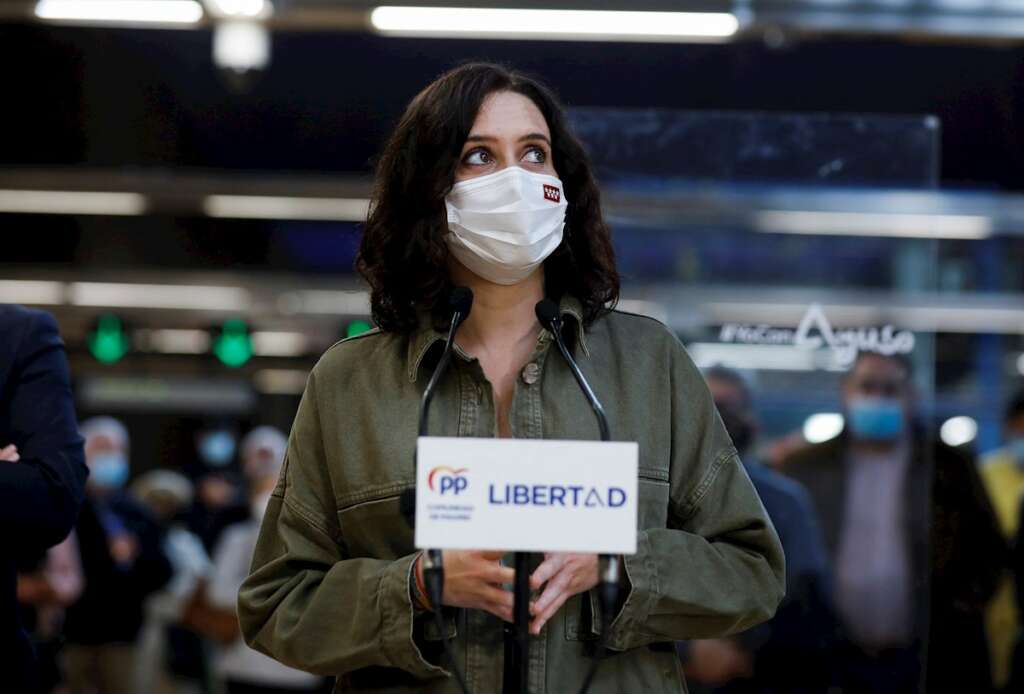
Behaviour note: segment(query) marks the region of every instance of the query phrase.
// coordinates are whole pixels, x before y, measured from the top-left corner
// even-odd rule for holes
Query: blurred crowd
[[[284,667],[242,643],[235,611],[236,594],[247,573],[262,514],[277,482],[286,449],[286,435],[273,427],[256,427],[238,440],[229,426],[215,426],[198,434],[195,460],[179,469],[152,469],[132,478],[130,435],[124,424],[112,417],[94,417],[80,423],[89,473],[85,497],[75,529],[65,540],[39,556],[20,563],[17,587],[23,624],[29,627],[41,662],[41,691],[116,693],[320,692],[327,686],[319,677]]]
[[[1005,406],[1005,446],[977,461],[965,448],[952,448],[937,440],[919,416],[911,364],[903,358],[862,352],[842,381],[844,432],[827,442],[812,444],[789,437],[784,447],[762,439],[756,409],[758,392],[745,374],[719,366],[704,373],[721,416],[785,546],[788,593],[773,621],[735,637],[678,643],[677,650],[692,692],[882,693],[1024,691],[1024,650],[1018,606],[1024,598],[1024,541],[1018,537],[1024,496],[1024,390]],[[285,459],[286,435],[272,427],[258,427],[241,435],[232,423],[214,423],[195,436],[195,457],[172,469],[132,460],[131,433],[117,418],[100,416],[77,423],[89,473],[75,526],[62,542],[35,552],[20,550],[16,568],[18,609],[39,661],[35,692],[112,693],[328,692],[331,682],[284,666],[248,648],[241,639],[235,609],[237,591],[248,571],[261,519]],[[27,386],[13,371],[26,363],[11,355],[0,367],[0,393]],[[19,465],[25,451],[0,439],[0,466]],[[0,436],[23,428],[0,421]],[[0,417],[12,416],[6,402]]]

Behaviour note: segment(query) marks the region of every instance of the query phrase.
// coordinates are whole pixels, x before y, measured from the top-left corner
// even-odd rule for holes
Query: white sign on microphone
[[[417,443],[417,473],[415,543],[418,548],[496,550],[500,551],[632,554],[636,552],[638,443],[523,439],[420,437]]]

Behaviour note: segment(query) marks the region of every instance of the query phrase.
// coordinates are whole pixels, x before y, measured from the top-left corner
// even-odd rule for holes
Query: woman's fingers
[[[547,613],[552,603],[556,601],[559,595],[568,591],[570,587],[572,576],[568,572],[564,571],[558,574],[548,582],[543,591],[534,603],[533,609],[535,616],[540,616]]]
[[[564,556],[557,554],[549,554],[533,573],[530,578],[530,588],[533,590],[538,590],[560,570],[564,565]]]
[[[545,624],[562,606],[573,593],[568,587],[568,581],[553,583],[548,587],[556,589],[546,596],[547,600],[542,607],[540,603],[538,599],[538,613],[532,621],[530,626],[530,630],[534,635],[538,635]],[[546,589],[545,593],[549,593]]]
[[[515,575],[514,569],[510,567],[505,567],[495,564],[488,564],[482,572],[482,578],[492,584],[509,584],[513,583]]]
[[[0,449],[0,460],[12,462],[17,462],[20,458],[16,446],[12,444]]]

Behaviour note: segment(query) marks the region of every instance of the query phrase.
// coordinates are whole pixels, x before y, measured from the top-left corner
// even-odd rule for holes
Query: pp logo
[[[545,199],[556,203],[560,202],[560,189],[555,186],[545,184],[543,185],[544,197]]]
[[[432,469],[429,474],[427,481],[429,489],[442,495],[450,492],[454,497],[467,489],[468,485],[468,480],[463,475],[467,472],[466,468],[455,469],[445,466],[440,466]]]

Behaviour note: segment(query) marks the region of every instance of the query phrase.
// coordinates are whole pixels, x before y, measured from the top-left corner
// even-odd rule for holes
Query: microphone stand
[[[551,299],[544,299],[536,305],[535,311],[539,321],[552,335],[556,344],[593,411],[598,423],[601,441],[605,442],[610,441],[610,433],[606,414],[603,407],[590,386],[568,348],[561,333],[562,323],[560,312],[557,305]],[[600,559],[600,587],[599,594],[602,616],[602,629],[598,647],[579,694],[588,692],[600,661],[606,654],[612,615],[618,600],[619,585],[622,559],[616,555],[601,554]]]
[[[425,437],[428,431],[429,411],[436,389],[450,362],[457,330],[470,311],[473,299],[472,292],[467,288],[460,287],[453,290],[449,300],[453,313],[442,355],[429,380],[422,397],[418,429],[418,437]],[[447,634],[447,628],[442,613],[442,604],[444,577],[443,556],[441,549],[426,549],[423,558],[423,577],[445,655],[462,692],[469,694],[465,679],[457,662]],[[414,451],[414,469],[417,455]]]
[[[530,588],[529,584],[531,552],[514,552],[514,604],[513,613],[514,621],[512,627],[505,625],[505,664],[504,671],[503,694],[529,694],[529,661]]]

